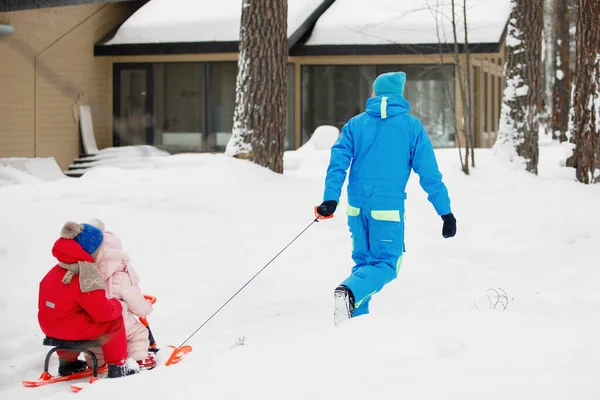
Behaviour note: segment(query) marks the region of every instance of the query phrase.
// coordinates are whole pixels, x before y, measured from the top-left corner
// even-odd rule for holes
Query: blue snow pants
[[[348,217],[348,223],[352,239],[352,257],[355,264],[349,277],[341,284],[348,287],[354,295],[355,301],[354,317],[368,313],[371,296],[378,292],[388,283],[397,277],[402,261],[404,249],[404,206],[390,209],[384,209],[380,206],[376,207],[370,202],[361,202],[360,207],[349,205],[346,213]]]

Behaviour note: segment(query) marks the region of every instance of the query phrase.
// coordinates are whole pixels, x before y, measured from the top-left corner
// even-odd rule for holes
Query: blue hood
[[[384,118],[392,117],[401,114],[409,113],[410,107],[410,103],[405,98],[400,95],[382,95],[374,97],[368,99],[366,105],[366,111],[368,115]]]

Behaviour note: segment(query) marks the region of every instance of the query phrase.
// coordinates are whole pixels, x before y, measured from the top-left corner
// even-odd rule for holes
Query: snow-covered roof
[[[205,42],[237,42],[239,38],[242,4],[242,0],[151,0],[131,16],[118,30],[114,36],[105,45],[166,43]],[[303,25],[308,18],[321,6],[328,0],[288,0],[288,38],[292,37]]]
[[[318,20],[305,46],[332,45],[369,45],[453,43],[451,0],[336,0]],[[468,43],[500,43],[510,15],[510,0],[467,0]],[[456,1],[456,12],[458,29],[458,43],[464,42],[463,15],[463,1]]]

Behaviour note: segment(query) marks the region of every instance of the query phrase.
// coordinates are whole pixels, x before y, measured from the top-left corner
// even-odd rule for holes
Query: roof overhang
[[[344,55],[361,56],[386,55],[429,55],[441,53],[446,54],[455,52],[454,45],[446,44],[423,44],[411,45],[392,44],[388,45],[347,45],[343,46],[335,45],[303,46],[296,47],[291,53],[290,56],[340,56]],[[500,51],[499,43],[477,43],[475,44],[469,44],[469,53],[496,53]],[[458,49],[459,53],[465,53],[466,46],[463,44],[459,44]]]
[[[107,45],[97,44],[94,48],[94,56],[131,56],[154,55],[168,55],[191,54],[224,53],[238,53],[238,42],[180,42],[178,43],[158,43],[136,44],[129,44]]]
[[[116,30],[94,46],[94,56],[115,56],[148,55],[166,55],[189,54],[224,53],[238,52],[239,46],[239,41],[187,42],[163,43],[114,44],[106,44],[115,35]],[[335,0],[326,0],[318,6],[288,38],[288,48],[290,50],[306,36],[306,33],[310,31],[320,16],[333,4]]]

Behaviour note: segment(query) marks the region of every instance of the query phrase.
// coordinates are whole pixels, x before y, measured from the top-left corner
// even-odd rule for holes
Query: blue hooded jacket
[[[324,200],[333,200],[339,202],[342,187],[346,177],[346,172],[351,163],[348,187],[348,202],[354,207],[369,206],[373,209],[387,210],[391,209],[404,210],[405,190],[412,168],[419,176],[421,187],[425,190],[438,215],[450,214],[451,210],[447,188],[442,181],[442,175],[439,171],[432,145],[422,124],[417,118],[409,114],[410,103],[400,94],[387,94],[367,99],[366,111],[350,119],[343,128],[340,136],[333,146],[325,184]]]

